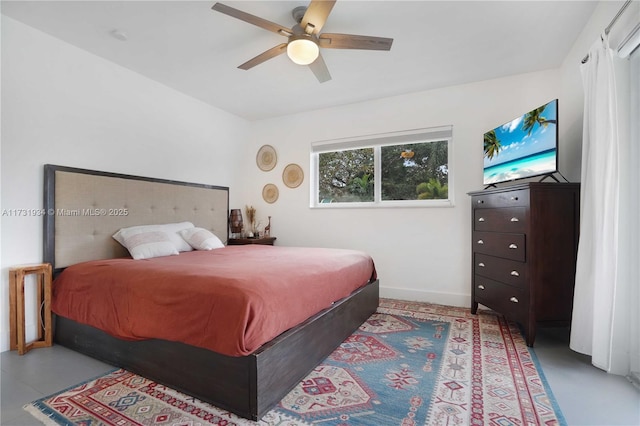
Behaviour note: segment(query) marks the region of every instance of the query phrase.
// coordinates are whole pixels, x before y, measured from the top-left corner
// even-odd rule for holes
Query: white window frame
[[[310,163],[310,208],[328,209],[345,208],[424,207],[454,207],[454,184],[453,162],[453,126],[444,126],[418,129],[350,138],[313,142],[311,146]],[[442,141],[447,140],[448,188],[448,198],[437,200],[381,200],[382,177],[381,170],[381,147],[385,146]],[[320,203],[318,199],[319,171],[319,154],[323,153],[360,148],[374,148],[374,202],[346,202]]]

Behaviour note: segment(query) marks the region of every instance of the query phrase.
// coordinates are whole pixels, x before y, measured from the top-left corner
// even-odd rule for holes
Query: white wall
[[[254,165],[247,170],[246,200],[255,206],[260,220],[272,215],[272,234],[278,238],[277,243],[284,245],[338,247],[360,249],[369,252],[376,262],[383,296],[468,306],[470,302],[470,243],[471,227],[469,191],[482,189],[483,137],[484,132],[550,100],[560,97],[560,70],[550,70],[411,94],[262,121],[254,123],[251,144],[253,156],[264,143],[274,146],[278,154],[278,162],[273,171],[262,172]],[[450,208],[309,209],[309,189],[310,144],[315,141],[445,125],[453,124],[453,160],[452,169],[455,206]],[[283,169],[289,163],[298,163],[305,171],[305,182],[295,190],[283,185],[281,176]],[[280,192],[280,198],[272,205],[262,202],[261,189],[267,183],[276,183]],[[580,159],[564,158],[563,174],[576,176],[575,166]],[[561,140],[560,152],[576,153],[575,147],[569,147]]]
[[[242,158],[246,148],[248,122],[186,96],[137,74],[42,33],[2,15],[2,98],[1,205],[4,213],[13,209],[42,209],[43,164],[48,163],[146,176],[230,186],[232,203],[241,173],[231,160]],[[42,218],[4,215],[1,219],[2,243],[0,294],[0,351],[8,350],[8,269],[15,264],[42,262]],[[27,323],[32,334],[35,322],[35,309]],[[27,304],[33,306],[32,291]]]

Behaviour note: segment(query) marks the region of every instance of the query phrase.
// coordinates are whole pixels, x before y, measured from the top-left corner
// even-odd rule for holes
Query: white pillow
[[[125,247],[124,241],[126,238],[139,233],[153,231],[161,231],[166,232],[171,241],[179,252],[191,251],[192,247],[178,234],[179,231],[190,228],[195,226],[190,222],[182,222],[178,223],[174,223],[153,225],[143,225],[130,227],[121,229],[112,236],[117,241]]]
[[[195,250],[210,250],[224,247],[224,245],[218,237],[206,229],[194,227],[180,231],[178,232]]]
[[[132,257],[137,260],[142,259],[148,259],[156,257],[174,255],[178,255],[179,253],[168,234],[163,231],[143,231],[124,237],[123,244],[128,250]]]

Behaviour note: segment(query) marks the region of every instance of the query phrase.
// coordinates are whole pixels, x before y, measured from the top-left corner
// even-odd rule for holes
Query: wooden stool
[[[10,350],[17,349],[20,356],[33,348],[48,347],[52,345],[51,289],[52,271],[51,264],[23,265],[10,268],[9,273],[10,324]],[[37,274],[37,301],[40,307],[38,317],[38,337],[36,341],[26,343],[25,330],[25,292],[24,287],[25,275]]]

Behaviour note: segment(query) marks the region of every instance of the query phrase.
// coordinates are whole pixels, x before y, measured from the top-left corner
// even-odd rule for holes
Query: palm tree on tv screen
[[[523,131],[527,131],[530,136],[536,124],[545,127],[549,124],[556,124],[556,120],[549,120],[541,115],[544,111],[547,105],[537,108],[530,112],[526,114],[523,123]]]
[[[502,147],[500,141],[496,135],[495,130],[492,130],[484,134],[484,152],[486,157],[491,160],[494,156],[498,154]]]

